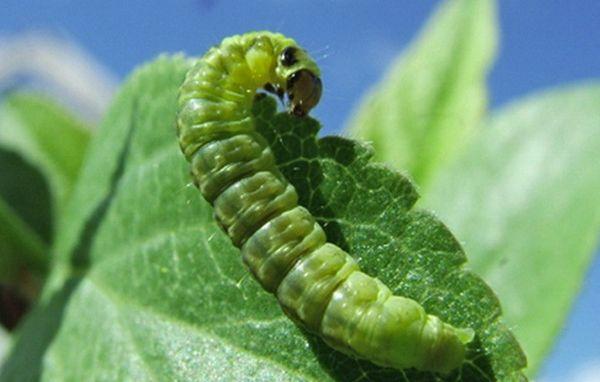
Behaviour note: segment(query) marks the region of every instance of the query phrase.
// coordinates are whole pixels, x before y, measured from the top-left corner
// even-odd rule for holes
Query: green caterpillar
[[[464,362],[465,346],[473,337],[472,329],[458,329],[425,312],[415,300],[395,295],[382,282],[362,272],[349,254],[327,240],[325,233],[310,212],[298,204],[297,192],[278,170],[273,153],[263,137],[257,132],[251,110],[257,90],[262,88],[279,96],[288,98],[289,111],[299,117],[305,116],[319,101],[322,89],[319,69],[315,63],[295,41],[282,35],[268,32],[256,32],[227,38],[218,46],[209,50],[188,73],[180,89],[177,128],[181,148],[191,166],[193,181],[214,208],[215,217],[237,247],[241,249],[244,261],[264,289],[276,295],[285,313],[297,323],[320,336],[332,347],[346,354],[368,360],[378,365],[400,369],[409,368],[446,373],[460,366]]]

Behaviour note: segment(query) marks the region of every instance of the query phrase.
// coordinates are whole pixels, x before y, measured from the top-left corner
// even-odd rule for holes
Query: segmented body
[[[296,98],[297,114],[302,116],[319,100],[313,88],[306,91],[289,79],[300,71],[310,72],[318,79],[318,67],[293,41],[281,35],[267,32],[257,32],[225,39],[220,46],[211,49],[189,72],[180,90],[178,124],[178,133],[182,150],[191,165],[193,180],[204,196],[214,207],[215,217],[241,252],[245,263],[262,286],[276,296],[286,314],[310,331],[317,333],[331,346],[347,354],[370,360],[374,363],[399,369],[414,367],[421,370],[447,372],[461,365],[464,358],[465,344],[472,339],[472,330],[458,329],[425,312],[415,300],[393,295],[382,282],[362,272],[353,258],[338,246],[328,242],[325,232],[308,210],[298,204],[298,193],[277,168],[273,153],[263,137],[256,131],[251,109],[257,89],[267,85]],[[320,81],[312,78],[314,87],[320,86]],[[304,98],[305,108],[295,91]]]

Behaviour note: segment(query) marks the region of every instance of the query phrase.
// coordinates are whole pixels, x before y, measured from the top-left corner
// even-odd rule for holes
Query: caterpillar
[[[181,149],[191,166],[192,179],[206,200],[213,205],[215,218],[241,252],[244,262],[265,290],[274,294],[286,314],[299,325],[321,337],[328,345],[350,356],[368,360],[378,365],[397,369],[414,368],[425,371],[448,373],[464,362],[466,344],[473,340],[473,330],[456,328],[433,315],[428,315],[422,306],[412,299],[395,295],[381,281],[362,272],[357,263],[348,253],[328,241],[325,232],[308,210],[298,204],[298,193],[277,168],[274,155],[264,138],[256,131],[251,109],[258,90],[263,89],[282,98],[287,97],[289,112],[299,118],[305,117],[319,102],[322,90],[319,67],[293,39],[272,32],[255,32],[225,38],[220,45],[212,48],[191,68],[181,86],[178,100],[177,131]]]

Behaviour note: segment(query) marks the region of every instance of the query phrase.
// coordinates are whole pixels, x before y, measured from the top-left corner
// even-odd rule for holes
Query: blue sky
[[[303,2],[275,1],[176,0],[170,1],[130,0],[126,1],[95,0],[83,1],[67,0],[0,0],[0,37],[13,35],[30,30],[47,31],[69,39],[82,46],[121,79],[137,65],[163,52],[183,51],[197,56],[225,36],[250,30],[265,29],[280,31],[295,38],[317,57],[322,68],[325,90],[324,99],[315,114],[323,122],[325,134],[339,132],[364,93],[378,80],[394,56],[402,50],[415,35],[437,3],[433,1],[307,1]],[[501,44],[496,63],[489,78],[491,106],[495,108],[532,91],[600,76],[600,2],[593,0],[562,2],[502,0],[500,7]],[[589,335],[600,331],[600,261],[596,260],[562,336],[543,370],[543,380],[551,381],[566,380],[579,365],[600,359],[600,335]]]

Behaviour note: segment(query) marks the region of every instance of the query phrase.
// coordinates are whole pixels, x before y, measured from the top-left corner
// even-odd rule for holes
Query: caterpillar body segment
[[[269,32],[256,32],[227,38],[217,47],[212,48],[189,72],[180,90],[177,128],[181,149],[190,163],[194,182],[208,201],[214,206],[215,217],[241,252],[245,263],[262,286],[276,296],[286,314],[299,324],[322,337],[331,347],[350,355],[369,360],[379,365],[400,369],[409,368],[446,373],[460,366],[464,360],[465,344],[472,340],[473,332],[469,329],[458,329],[427,313],[416,301],[393,294],[381,281],[361,272],[353,257],[327,240],[326,234],[308,210],[298,204],[298,193],[277,168],[274,156],[266,141],[256,130],[251,110],[257,90],[264,89],[280,97],[287,96],[290,113],[303,118],[318,102],[322,91],[319,69],[311,58],[292,39]]]

